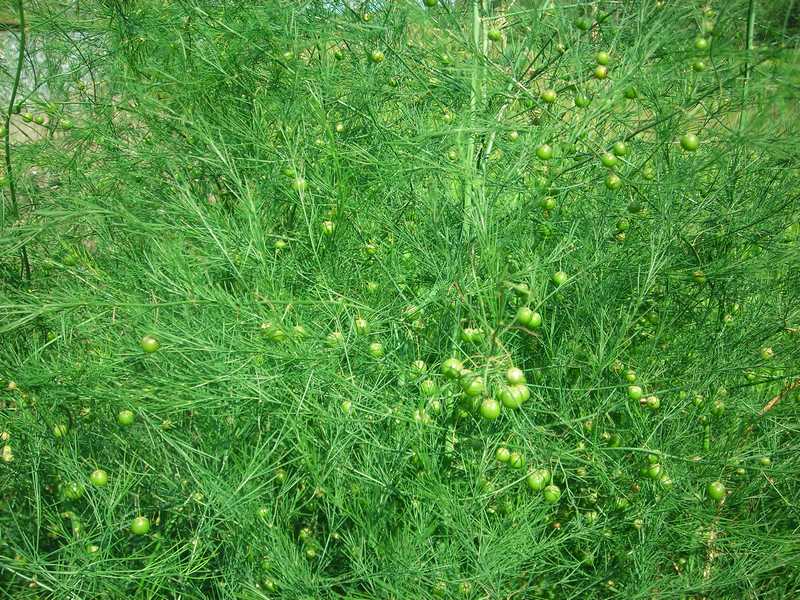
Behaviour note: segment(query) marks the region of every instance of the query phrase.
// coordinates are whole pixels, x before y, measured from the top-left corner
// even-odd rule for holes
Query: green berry
[[[136,535],[145,535],[150,529],[150,522],[148,518],[141,516],[134,518],[131,524],[130,528],[132,533]]]
[[[708,484],[707,491],[710,498],[716,501],[720,501],[725,497],[726,493],[726,488],[720,481],[715,481]]]
[[[553,484],[551,484],[544,488],[543,493],[544,501],[550,504],[554,504],[558,502],[561,496],[561,491],[559,487]]]

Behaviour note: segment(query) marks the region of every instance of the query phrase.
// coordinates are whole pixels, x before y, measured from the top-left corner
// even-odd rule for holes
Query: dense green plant
[[[794,1],[659,2],[322,1],[107,0],[95,3],[18,2],[13,19],[27,18],[27,34],[6,62],[0,319],[0,434],[0,588],[14,598],[784,598],[797,593],[800,348],[798,30]],[[47,61],[32,68],[33,43]]]

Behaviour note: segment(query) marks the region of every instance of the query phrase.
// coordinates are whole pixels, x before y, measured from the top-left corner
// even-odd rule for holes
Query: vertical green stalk
[[[5,115],[4,140],[6,175],[8,182],[12,212],[12,218],[15,222],[19,217],[19,211],[16,193],[16,184],[12,168],[10,136],[11,116],[13,112],[22,72],[26,45],[26,27],[23,0],[18,0],[18,7],[20,30],[18,57],[14,81],[11,92],[8,110]],[[31,270],[26,247],[23,243],[20,249],[20,256],[22,271],[26,281],[31,279]]]
[[[471,82],[470,116],[473,117],[477,106],[479,78],[479,71],[480,63],[479,59],[481,30],[480,0],[473,0],[472,23],[473,43],[475,54]],[[475,137],[473,133],[470,136],[470,147],[474,150]]]
[[[470,107],[470,129],[466,154],[464,158],[465,176],[465,219],[467,223],[466,232],[468,237],[474,234],[474,227],[482,221],[479,208],[479,202],[477,197],[480,187],[477,180],[477,161],[475,156],[476,136],[475,125],[479,102],[482,92],[484,67],[481,60],[482,46],[482,0],[472,0],[472,30],[474,53],[474,59],[471,80]]]
[[[785,38],[786,32],[787,31],[790,18],[793,13],[794,7],[796,0],[791,0],[788,7],[784,18],[783,27],[783,31],[782,33]]]
[[[487,67],[486,60],[481,60],[480,87],[480,100],[483,101],[486,97],[488,88],[487,77]],[[481,32],[481,56],[485,58],[488,54],[489,48],[488,32],[486,27],[484,27]],[[489,7],[488,0],[481,0],[482,15],[489,15]]]
[[[743,110],[740,111],[738,119],[738,125],[740,132],[743,127],[746,118],[744,107],[747,106],[748,88],[748,84],[751,74],[752,65],[750,59],[750,53],[753,47],[755,16],[755,0],[749,0],[748,9],[746,31],[746,49],[747,55],[745,59],[744,70],[744,77],[742,91],[742,100]]]
[[[480,60],[479,62],[480,42],[481,19],[480,10],[480,0],[473,0],[472,23],[473,43],[475,55],[471,79],[470,104],[470,124],[474,121],[478,98],[479,74]],[[465,159],[469,176],[474,171],[473,158],[475,146],[475,135],[474,131],[470,131],[467,151],[467,155]]]
[[[755,0],[749,0],[746,36],[746,44],[747,56],[745,66],[745,83],[746,85],[750,77],[751,67],[749,54],[753,47],[755,16]]]

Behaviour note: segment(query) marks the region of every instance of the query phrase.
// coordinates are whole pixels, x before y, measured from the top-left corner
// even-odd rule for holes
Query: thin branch
[[[18,5],[20,32],[17,66],[14,81],[11,92],[8,109],[5,118],[5,128],[4,139],[6,172],[14,221],[18,220],[20,216],[16,192],[16,182],[14,177],[11,156],[10,133],[11,121],[24,63],[26,43],[25,16],[23,0],[18,0]],[[31,269],[26,246],[22,245],[20,249],[20,256],[23,274],[26,280],[31,280]]]
[[[745,65],[745,86],[751,77],[752,67],[750,63],[750,52],[752,51],[754,42],[755,14],[755,0],[749,0],[747,25],[746,32],[746,41],[747,59]]]
[[[771,410],[788,394],[792,391],[800,387],[800,379],[797,379],[792,382],[785,385],[783,389],[768,402],[765,405],[759,413],[759,416],[762,416]]]

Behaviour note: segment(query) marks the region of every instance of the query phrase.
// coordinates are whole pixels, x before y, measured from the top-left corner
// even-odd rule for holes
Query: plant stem
[[[19,211],[16,193],[16,184],[13,172],[11,158],[10,132],[11,116],[14,111],[14,106],[23,68],[26,43],[25,16],[23,0],[18,0],[18,5],[20,32],[17,66],[14,81],[11,92],[8,110],[5,116],[5,128],[4,139],[5,153],[6,175],[8,182],[13,218],[16,222],[19,218]],[[26,247],[23,243],[20,249],[20,256],[22,272],[26,280],[31,280],[31,270]]]
[[[794,7],[796,0],[791,0],[788,7],[784,18],[783,27],[783,36],[785,37],[791,15],[793,14]]]
[[[477,218],[476,185],[476,160],[475,156],[476,134],[474,130],[480,85],[481,21],[481,0],[472,0],[472,30],[474,58],[471,80],[469,121],[470,125],[469,137],[467,144],[466,154],[463,158],[464,170],[464,187],[465,197],[464,208],[465,238],[470,239],[474,233],[474,226]]]
[[[745,66],[745,84],[747,83],[750,77],[751,66],[749,54],[753,47],[755,15],[755,0],[750,0],[748,7],[748,14],[746,36],[746,44],[747,56]]]
[[[480,32],[481,28],[480,5],[480,0],[473,0],[473,17],[472,22],[473,44],[475,53],[473,69],[471,79],[470,110],[470,118],[472,123],[474,121],[478,98],[479,77],[478,77],[480,65],[479,55],[480,49]],[[467,156],[470,163],[474,162],[475,133],[472,131],[469,138]]]

